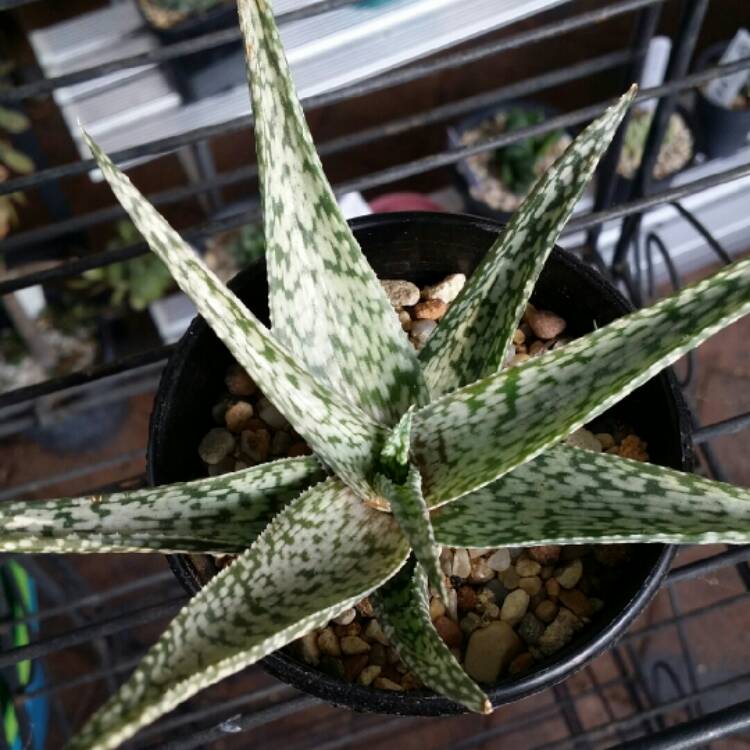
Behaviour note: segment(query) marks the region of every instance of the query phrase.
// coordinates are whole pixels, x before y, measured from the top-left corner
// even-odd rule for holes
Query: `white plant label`
[[[730,108],[732,103],[747,82],[750,77],[750,69],[746,69],[714,80],[707,85],[706,94],[709,99],[720,106]],[[720,59],[720,64],[727,64],[750,56],[750,32],[744,28],[740,28],[730,43]]]

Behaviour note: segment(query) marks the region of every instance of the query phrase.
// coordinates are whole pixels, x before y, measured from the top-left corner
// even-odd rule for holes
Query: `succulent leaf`
[[[411,442],[411,430],[413,419],[413,406],[401,418],[396,426],[392,428],[380,453],[378,464],[378,472],[386,476],[397,484],[403,484],[407,479],[409,472],[409,457]]]
[[[750,539],[750,491],[689,474],[608,454],[557,445],[489,485],[433,513],[433,525],[438,542],[450,546],[491,547],[525,545],[637,542],[698,543],[748,543]]]
[[[431,396],[437,397],[498,371],[502,366],[516,327],[547,258],[635,95],[638,87],[634,86],[613,107],[587,127],[547,172],[541,177],[488,252],[421,352],[420,357]]]
[[[327,384],[315,379],[286,347],[278,341],[241,301],[213,274],[187,244],[84,131],[84,138],[115,195],[151,248],[169,268],[180,288],[190,297],[216,334],[274,404],[323,461],[362,496],[371,496],[373,490],[366,478],[371,474],[376,453],[375,446],[382,443],[384,430],[361,410],[345,400]]]
[[[427,593],[427,579],[420,565],[412,560],[371,597],[378,620],[389,640],[395,647],[404,663],[428,687],[475,712],[486,714],[492,712],[492,704],[484,693],[463,670],[437,632],[431,621]]]
[[[251,547],[202,589],[179,614],[116,695],[95,714],[67,750],[109,750],[202,689],[255,662],[348,609],[395,574],[407,558],[408,547],[392,516],[369,509],[339,479],[331,478],[315,486],[285,507]]]
[[[394,424],[412,403],[426,403],[426,390],[416,354],[403,334],[394,310],[340,211],[317,154],[300,105],[269,4],[262,0],[240,0],[239,6],[255,120],[255,132],[264,214],[269,297],[273,334],[321,381],[326,382],[379,422]]]
[[[309,486],[322,480],[326,475],[319,462],[310,456],[277,461],[230,474],[142,490],[47,501],[20,501],[0,505],[0,549],[4,552],[90,553],[95,552],[201,552],[219,554],[239,553],[247,549],[279,510]]]
[[[412,455],[422,474],[424,495],[431,508],[478,489],[525,462],[607,409],[717,331],[750,312],[750,260],[742,260],[656,304],[623,317],[563,347],[486,378],[447,395],[414,412]]]
[[[415,465],[409,465],[407,479],[399,485],[383,474],[376,475],[375,485],[380,495],[389,503],[391,511],[410,544],[417,559],[423,565],[431,584],[440,594],[445,601],[448,597],[444,579],[439,560],[440,548],[436,543],[428,509],[421,491],[421,477]]]

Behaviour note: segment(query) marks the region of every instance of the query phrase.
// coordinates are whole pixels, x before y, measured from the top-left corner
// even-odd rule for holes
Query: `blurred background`
[[[324,166],[348,216],[406,210],[466,212],[505,222],[554,155],[633,80],[644,88],[638,103],[577,209],[560,243],[610,276],[637,306],[647,303],[750,250],[750,6],[741,0],[279,0],[274,5],[289,59]],[[235,8],[219,0],[0,0],[0,500],[67,495],[143,484],[149,417],[161,368],[195,312],[128,221],[90,161],[76,125],[81,122],[225,280],[263,255],[253,138]],[[361,715],[321,704],[252,668],[196,697],[129,743],[134,748],[283,748],[414,747],[609,747],[632,740],[640,747],[677,747],[672,731],[680,726],[694,745],[727,748],[747,745],[741,734],[709,741],[704,733],[713,720],[724,734],[750,719],[750,665],[748,549],[684,548],[668,583],[619,646],[561,685],[482,718],[401,719]],[[160,556],[0,557],[4,599],[0,604],[0,690],[7,747],[57,748],[124,678],[186,596]],[[750,422],[750,322],[739,322],[705,344],[676,368],[695,419],[699,471],[750,487],[747,426]]]

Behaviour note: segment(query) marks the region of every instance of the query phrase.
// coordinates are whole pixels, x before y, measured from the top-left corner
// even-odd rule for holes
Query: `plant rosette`
[[[596,547],[539,547],[526,550],[443,550],[440,557],[450,600],[446,606],[433,590],[430,602],[431,620],[471,677],[480,680],[495,707],[565,678],[611,644],[647,603],[667,570],[672,550],[661,546],[604,545]],[[201,320],[197,319],[179,346],[163,378],[157,395],[149,445],[149,480],[156,484],[246,468],[261,461],[301,455],[310,451]],[[421,349],[502,227],[462,216],[405,213],[386,217],[368,217],[351,222],[355,235],[385,288],[412,346]],[[405,715],[437,715],[454,713],[462,707],[425,688],[396,656],[367,599],[335,620],[305,635],[294,646],[263,661],[263,666],[275,676],[322,699],[359,710]],[[552,253],[535,288],[533,303],[516,332],[505,365],[517,366],[591,330],[592,322],[603,326],[632,309],[617,291],[573,257],[559,249]],[[569,438],[574,444],[644,460],[643,445],[632,432],[648,436],[650,451],[659,462],[678,468],[690,468],[689,428],[684,405],[671,377],[664,373],[597,420],[597,437],[582,429]],[[189,592],[194,593],[233,558],[182,556],[169,559],[174,571]],[[242,273],[229,285],[251,305],[267,298],[265,269],[261,266]],[[624,414],[635,429],[619,430]],[[564,579],[577,570],[582,573],[579,582]],[[565,321],[544,308],[565,311]],[[261,306],[254,310],[263,320],[268,312]],[[395,273],[417,281],[392,280]],[[554,573],[569,586],[560,590]]]
[[[559,130],[532,137],[495,149],[468,156],[456,165],[459,174],[466,186],[470,199],[485,208],[480,212],[496,216],[511,213],[518,208],[536,181],[568,147],[572,139],[567,132]],[[454,147],[472,146],[511,131],[543,123],[553,112],[551,108],[531,102],[511,102],[483,110],[470,116],[448,131],[449,144]],[[470,202],[472,211],[475,204]]]
[[[635,95],[635,86],[585,129],[539,179],[471,273],[447,253],[445,274],[462,272],[468,280],[420,350],[416,352],[360,244],[368,245],[366,233],[354,236],[324,175],[295,92],[272,12],[265,0],[239,0],[240,22],[246,45],[264,218],[270,328],[227,288],[85,132],[85,139],[112,190],[141,233],[231,355],[314,454],[283,458],[218,476],[200,477],[200,464],[149,489],[69,499],[4,503],[0,508],[0,550],[10,552],[151,552],[236,556],[233,562],[205,584],[179,613],[133,673],[81,729],[68,750],[110,750],[208,686],[275,653],[369,599],[385,636],[420,683],[447,702],[481,714],[494,709],[485,687],[466,673],[431,621],[429,586],[448,602],[440,548],[486,549],[580,544],[749,543],[750,491],[681,471],[652,453],[653,464],[563,444],[564,439],[654,381],[659,373],[710,336],[750,312],[750,260],[742,260],[648,308],[632,312],[516,366],[503,368],[510,345],[559,235]],[[387,276],[421,283],[414,257]],[[543,297],[543,309],[563,311],[573,332],[575,307]],[[437,257],[456,231],[443,224],[444,235],[422,250]],[[198,379],[189,397],[212,399],[218,391]],[[657,580],[668,560],[651,559],[646,581]],[[640,434],[656,451],[670,443]],[[222,379],[224,372],[200,367],[202,376]],[[409,224],[395,230],[403,243],[410,241]],[[202,433],[179,456],[193,455]]]

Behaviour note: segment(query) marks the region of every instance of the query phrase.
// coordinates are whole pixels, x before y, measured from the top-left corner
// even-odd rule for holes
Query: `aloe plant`
[[[214,275],[86,134],[85,138],[106,179],[138,229],[235,358],[314,451],[315,457],[285,459],[231,474],[143,491],[45,502],[14,502],[1,509],[0,550],[49,552],[149,551],[230,553],[238,557],[191,600],[115,696],[99,710],[69,747],[111,749],[193,694],[293,641],[372,594],[380,623],[407,666],[427,686],[479,713],[493,708],[483,689],[468,677],[432,627],[425,586],[444,587],[438,561],[440,544],[476,547],[577,542],[750,542],[750,493],[695,476],[560,445],[561,439],[611,406],[708,336],[750,311],[750,261],[742,261],[648,309],[635,312],[568,345],[511,369],[501,369],[507,347],[547,256],[635,94],[634,88],[583,132],[538,183],[487,254],[419,356],[412,350],[382,289],[339,210],[314,148],[266,0],[239,0],[240,20],[246,44],[263,202],[272,329],[266,328]]]

